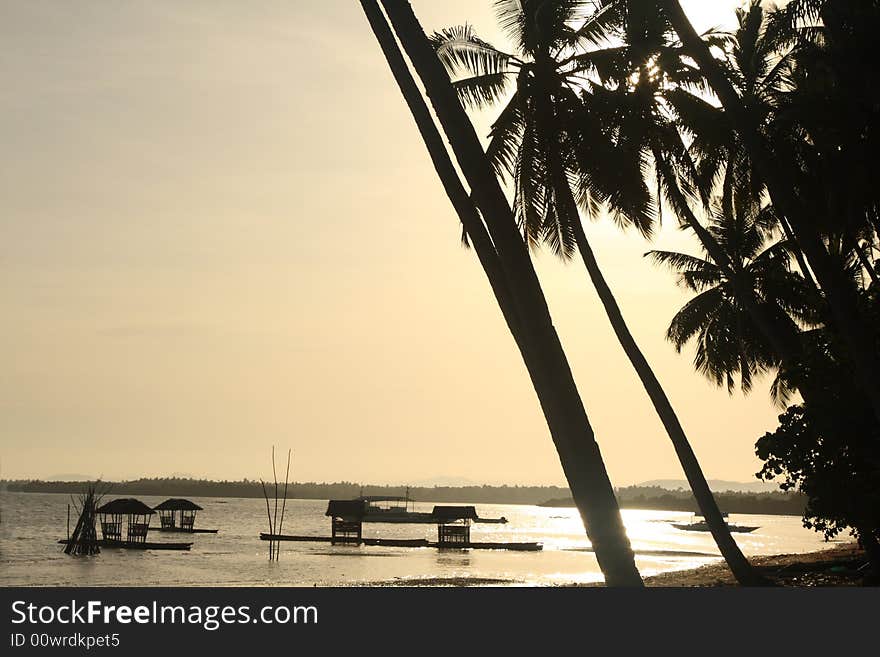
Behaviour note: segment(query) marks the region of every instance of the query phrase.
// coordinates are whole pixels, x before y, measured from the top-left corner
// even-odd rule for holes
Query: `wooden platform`
[[[129,543],[120,541],[101,539],[96,542],[101,548],[118,549],[149,550],[163,550],[186,551],[191,550],[192,542],[185,543],[181,542],[157,542]],[[68,542],[65,538],[58,541],[59,544],[67,544]]]
[[[201,534],[215,534],[219,532],[219,529],[208,529],[196,528],[189,530],[188,529],[174,528],[150,527],[148,531],[156,531],[172,533]]]
[[[540,551],[544,548],[541,543],[527,542],[513,542],[509,543],[489,542],[474,542],[453,546],[442,546],[438,543],[422,539],[395,539],[363,538],[360,543],[367,546],[400,547],[418,548],[423,547],[449,549],[481,549],[527,551]],[[331,543],[331,537],[323,536],[271,535],[267,533],[260,533],[260,539],[265,540],[301,542]]]

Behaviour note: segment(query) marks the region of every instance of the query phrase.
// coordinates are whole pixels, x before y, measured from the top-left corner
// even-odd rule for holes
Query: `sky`
[[[474,254],[460,247],[460,228],[358,4],[351,1],[134,0],[120,4],[89,0],[0,0],[0,116],[0,469],[0,479],[78,474],[109,479],[173,474],[221,479],[269,477],[271,447],[294,450],[294,480],[404,483],[449,476],[484,483],[563,484],[563,473],[529,380]],[[675,405],[707,477],[748,481],[759,468],[753,442],[777,423],[765,381],[747,399],[716,388],[692,371],[692,349],[679,355],[663,337],[669,320],[687,298],[672,275],[649,264],[641,255],[650,248],[695,249],[691,241],[667,224],[652,244],[605,221],[586,225],[589,238],[633,332]],[[612,480],[617,485],[682,476],[673,448],[613,335],[580,261],[561,263],[548,253],[537,253],[536,264]],[[470,21],[485,38],[502,45],[489,0],[416,0],[413,6],[427,30]],[[697,28],[730,25],[736,1],[684,2]]]

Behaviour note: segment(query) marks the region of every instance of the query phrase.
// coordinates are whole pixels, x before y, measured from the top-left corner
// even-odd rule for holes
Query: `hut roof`
[[[435,506],[432,512],[432,516],[439,521],[449,521],[465,519],[476,520],[478,517],[474,506]]]
[[[149,515],[155,513],[152,509],[144,503],[139,500],[132,498],[120,498],[111,501],[103,505],[96,510],[97,513],[107,514],[136,515]]]
[[[335,517],[355,518],[360,519],[365,515],[365,511],[366,501],[359,499],[353,500],[330,500],[325,515]]]
[[[186,511],[195,511],[204,510],[200,506],[187,499],[177,498],[169,498],[153,508],[154,510],[161,511],[177,511],[181,510]]]

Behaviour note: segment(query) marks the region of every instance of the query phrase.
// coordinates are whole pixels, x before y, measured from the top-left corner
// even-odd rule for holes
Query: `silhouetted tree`
[[[828,143],[815,142],[808,124],[785,125],[770,120],[762,113],[765,108],[753,102],[755,98],[737,89],[727,61],[715,57],[707,44],[695,30],[677,0],[627,0],[627,11],[641,20],[667,21],[681,40],[685,51],[695,62],[724,109],[724,119],[736,134],[767,188],[776,211],[788,222],[797,246],[803,253],[826,297],[835,326],[847,348],[852,367],[876,418],[880,421],[880,386],[876,377],[880,367],[875,336],[860,307],[858,292],[844,266],[830,252],[821,227],[827,224],[827,204],[815,204],[816,180],[810,173],[809,162],[836,161],[852,170],[865,162],[865,152],[862,148],[843,151],[847,140],[833,142],[842,154],[834,157],[827,149]],[[833,0],[793,0],[787,8],[792,36],[801,45],[805,33],[829,35],[836,25],[843,26],[837,33],[838,40],[856,39],[862,42],[873,37],[880,22],[880,8],[874,3]],[[834,71],[835,53],[823,47],[827,37],[812,40],[814,55],[821,52],[828,56],[812,59],[813,75]],[[868,100],[877,94],[877,87],[858,85],[855,90],[840,86],[833,93],[844,105],[853,100],[852,95],[844,102],[843,93],[854,92],[859,101]],[[871,192],[864,188],[856,214],[876,216],[877,202],[876,184]],[[862,127],[872,126],[871,134],[876,133],[877,117],[875,112],[860,116]],[[797,107],[797,88],[791,95]],[[825,182],[818,189],[827,190],[831,187]],[[804,31],[804,21],[813,23]],[[824,71],[817,67],[826,64]]]
[[[611,39],[623,37],[619,3],[510,1],[495,2],[499,21],[512,37],[517,53],[505,53],[477,36],[468,24],[436,32],[432,39],[440,59],[457,79],[453,83],[463,103],[478,108],[506,101],[492,128],[487,155],[500,178],[508,178],[514,187],[514,210],[521,230],[530,246],[548,243],[556,253],[566,258],[578,249],[615,333],[647,393],[671,441],[717,545],[740,584],[762,583],[732,538],[672,404],[634,338],[597,261],[582,224],[581,213],[597,215],[606,205],[620,221],[649,234],[653,224],[652,198],[641,174],[651,150],[644,150],[647,117],[622,106],[620,94],[602,84],[608,77],[616,77],[617,89],[627,89],[632,53],[625,48],[606,46]]]
[[[638,586],[642,584],[602,459],[525,245],[518,233],[512,213],[468,119],[445,72],[407,2],[392,0],[383,0],[383,4],[396,34],[425,88],[471,190],[471,197],[481,220],[479,226],[474,223],[475,212],[464,204],[459,189],[461,183],[452,180],[442,155],[437,150],[437,128],[425,121],[424,101],[402,61],[393,36],[377,4],[370,0],[362,0],[362,5],[404,96],[412,112],[467,233],[474,242],[475,249],[495,249],[479,257],[491,279],[500,271],[504,281],[496,295],[519,347],[542,406],[564,470],[601,568],[609,585]]]

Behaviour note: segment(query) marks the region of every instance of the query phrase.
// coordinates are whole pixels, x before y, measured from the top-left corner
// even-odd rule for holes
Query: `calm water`
[[[575,509],[549,509],[532,506],[476,504],[478,514],[485,517],[507,516],[508,525],[475,524],[472,528],[473,541],[540,541],[545,546],[543,552],[531,553],[486,550],[450,551],[433,549],[335,546],[319,543],[284,543],[278,563],[268,563],[268,544],[258,539],[260,531],[267,531],[265,503],[262,499],[193,498],[205,510],[198,515],[196,527],[218,528],[221,532],[182,538],[180,534],[150,533],[150,541],[194,541],[191,552],[106,550],[96,557],[69,557],[55,541],[66,536],[68,496],[0,492],[0,585],[311,585],[338,586],[455,578],[494,579],[521,585],[541,585],[601,581],[601,576]],[[669,522],[688,521],[691,514],[660,511],[623,510],[623,518],[637,557],[638,566],[643,575],[690,568],[719,560],[709,533],[676,531]],[[807,552],[826,547],[820,536],[803,528],[797,516],[732,515],[729,522],[761,526],[755,533],[733,535],[747,555]],[[325,500],[288,500],[283,533],[329,535],[329,519],[324,516]],[[435,525],[406,525],[365,523],[364,536],[437,539]],[[151,507],[165,498],[141,497]],[[432,503],[415,503],[416,510],[430,510]]]

